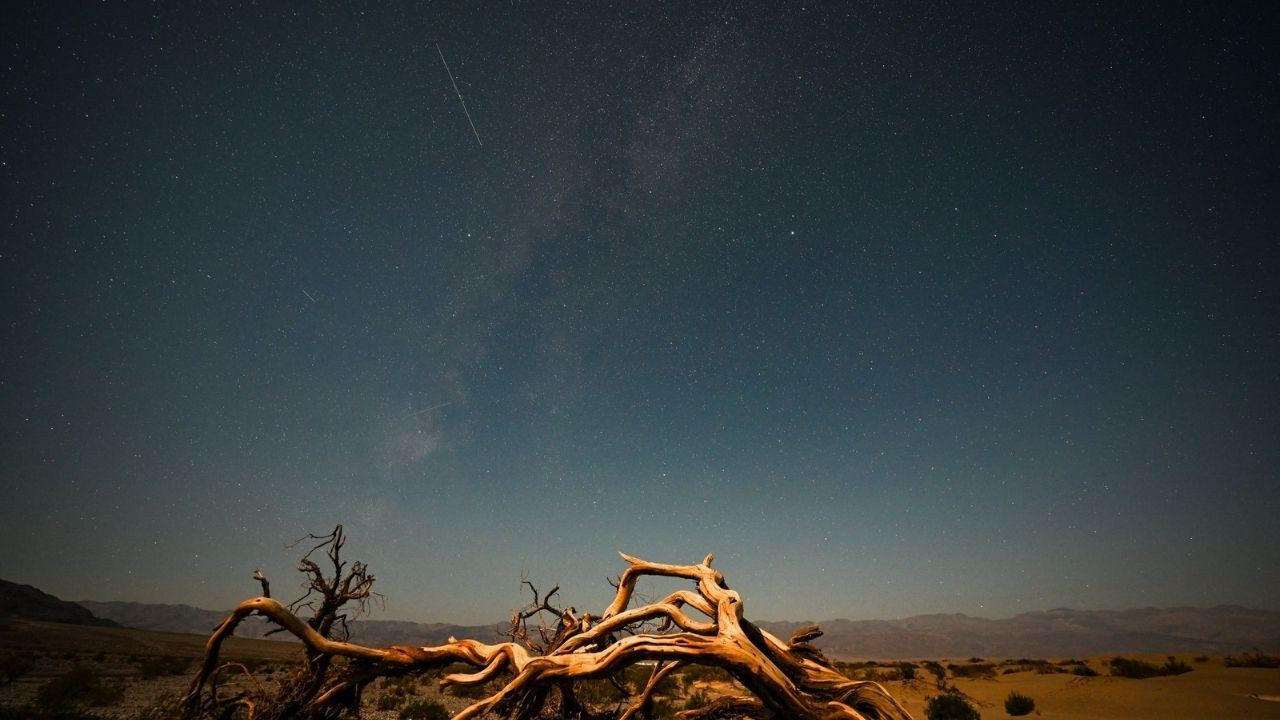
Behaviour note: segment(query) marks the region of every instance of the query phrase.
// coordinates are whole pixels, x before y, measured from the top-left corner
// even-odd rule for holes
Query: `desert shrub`
[[[981,663],[985,660],[982,659],[984,658],[976,657],[977,656],[969,658],[968,662],[972,664]]]
[[[1200,664],[1207,663],[1209,659],[1208,656],[1200,655],[1193,658],[1194,662]]]
[[[1117,657],[1110,661],[1110,675],[1135,679],[1143,679],[1160,675],[1159,668],[1152,664],[1139,660]]]
[[[901,679],[901,675],[900,671],[893,669],[880,670],[875,668],[867,668],[861,672],[861,679],[866,681],[875,682],[884,682],[893,681]]]
[[[916,679],[916,667],[914,664],[907,662],[899,663],[898,669],[901,679],[908,681]]]
[[[1190,666],[1170,656],[1164,665],[1159,666],[1139,660],[1117,657],[1110,661],[1110,675],[1134,679],[1144,679],[1152,677],[1183,674],[1191,670]]]
[[[833,665],[836,669],[846,673],[854,672],[862,668],[879,666],[879,662],[872,660],[853,662],[841,661],[834,661]]]
[[[932,661],[924,662],[924,667],[934,676],[938,687],[941,688],[945,686],[947,674],[946,668],[939,663]]]
[[[603,679],[591,679],[577,682],[574,686],[574,691],[578,700],[589,705],[600,706],[612,704],[624,699],[626,695],[622,693],[610,681]]]
[[[1260,652],[1250,653],[1246,652],[1239,658],[1232,656],[1226,657],[1224,661],[1225,666],[1231,668],[1265,668],[1269,669],[1280,668],[1280,656],[1274,656],[1265,654]]]
[[[145,680],[150,680],[158,677],[184,675],[188,670],[192,659],[173,656],[151,656],[142,660],[138,666],[138,675]]]
[[[999,672],[1004,675],[1020,672],[1034,671],[1038,673],[1051,673],[1056,671],[1048,661],[1023,658],[1014,660],[1006,660],[1000,663],[999,667],[1005,668]]]
[[[6,685],[11,683],[30,672],[34,667],[34,656],[25,654],[6,654],[0,658],[0,685]]]
[[[96,707],[103,707],[118,704],[123,696],[123,688],[103,684],[97,673],[90,668],[77,665],[66,673],[53,679],[40,688],[37,694],[37,705],[43,708],[63,708],[73,705],[85,704]]]
[[[640,693],[648,682],[653,672],[653,666],[632,665],[623,672],[624,684],[630,687],[633,693]],[[681,694],[681,681],[688,681],[688,675],[680,675],[672,672],[661,679],[654,691],[654,695],[677,696]]]
[[[979,664],[957,665],[952,665],[950,669],[956,678],[979,679],[990,678],[995,676],[994,665],[989,663],[977,663]]]
[[[625,668],[619,673],[618,678],[624,686],[631,688],[634,693],[645,686],[653,668],[637,665],[632,665]]]
[[[874,665],[874,663],[853,663],[836,661],[833,666],[839,672],[849,679],[859,679],[862,675],[862,669],[870,665]]]
[[[686,699],[683,704],[683,710],[695,710],[709,705],[712,701],[711,697],[705,692],[701,690],[697,690],[690,695]]]
[[[670,700],[663,698],[659,698],[652,701],[650,707],[649,717],[655,720],[674,720],[676,712],[676,707]]]
[[[384,693],[378,699],[375,704],[375,708],[380,711],[389,711],[398,709],[405,701],[404,695],[397,695],[390,693]]]
[[[947,693],[936,697],[928,697],[925,710],[927,720],[980,720],[980,713],[967,701],[959,695]]]
[[[1084,677],[1093,677],[1098,675],[1098,672],[1090,666],[1082,662],[1082,663],[1071,668],[1070,672],[1074,675]]]
[[[431,700],[418,700],[407,705],[399,711],[398,719],[403,720],[449,720],[450,714],[442,703]]]
[[[681,669],[679,673],[687,686],[695,682],[732,682],[732,676],[722,668],[712,666],[692,665]],[[853,667],[848,663],[840,663],[847,667]]]
[[[414,677],[403,676],[398,678],[383,678],[382,682],[382,686],[386,693],[402,699],[417,694],[418,690]]]
[[[1021,716],[1030,714],[1035,708],[1035,703],[1032,698],[1016,691],[1012,691],[1004,701],[1005,710],[1011,716]]]

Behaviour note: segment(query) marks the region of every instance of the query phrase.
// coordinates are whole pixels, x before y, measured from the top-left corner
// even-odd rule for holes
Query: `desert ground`
[[[1014,690],[1036,701],[1031,717],[1071,720],[1133,719],[1280,718],[1280,669],[1227,667],[1223,656],[1175,656],[1192,669],[1180,675],[1133,679],[1109,676],[1110,656],[1077,660],[931,659],[951,668],[944,680],[976,704],[983,718],[1008,718],[1003,701]],[[79,700],[63,706],[80,714],[60,717],[145,718],[152,720],[173,717],[172,703],[185,689],[203,649],[203,636],[66,625],[20,620],[0,621],[0,718],[39,717],[41,690],[76,667],[89,670],[104,693],[96,700]],[[452,714],[471,701],[438,692],[433,676],[377,682],[366,695],[363,719],[397,720],[404,709],[415,702],[440,703]],[[912,659],[916,677],[903,681],[897,662],[851,663],[844,667],[851,676],[876,678],[918,718],[924,720],[926,698],[938,694],[937,680],[920,659]],[[300,655],[297,643],[233,638],[224,648],[224,657],[251,666],[260,682],[269,683],[285,677]],[[670,710],[680,709],[689,695],[702,693],[709,697],[736,692],[732,683],[711,675],[680,682],[664,703]],[[954,667],[991,666],[977,677],[959,677]],[[1157,665],[1166,662],[1167,656],[1128,655]],[[1099,674],[1092,676],[1070,672],[1083,664]],[[21,671],[10,680],[9,668]]]
[[[1229,668],[1224,665],[1224,657],[1177,655],[1178,659],[1192,666],[1192,671],[1181,675],[1135,679],[1108,676],[1105,663],[1112,656],[1087,658],[1085,662],[1099,672],[1099,676],[1083,677],[1067,673],[1044,674],[1036,670],[1017,671],[984,679],[957,678],[949,681],[974,701],[984,718],[1008,718],[1003,702],[1013,690],[1035,699],[1036,709],[1031,716],[1069,720],[1133,719],[1280,718],[1280,669]],[[886,682],[886,687],[918,718],[923,719],[926,697],[938,694],[930,677],[907,682]],[[1166,661],[1167,656],[1131,655],[1125,657],[1144,660],[1157,665]]]

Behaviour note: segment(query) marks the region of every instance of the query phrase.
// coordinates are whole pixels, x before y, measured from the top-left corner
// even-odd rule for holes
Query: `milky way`
[[[0,541],[0,575],[72,599],[148,600],[221,608],[255,592],[254,567],[287,588],[300,536],[347,524],[351,555],[371,564],[391,618],[484,623],[508,616],[528,575],[583,609],[604,604],[620,551],[681,564],[711,553],[759,618],[895,617],[928,611],[1000,616],[1028,609],[1231,603],[1280,609],[1277,293],[1277,58],[1269,20],[1244,7],[1075,8],[1018,3],[979,12],[929,6],[718,4],[454,8],[402,3],[362,11],[317,3],[295,13],[274,7],[28,7],[5,22],[0,167],[4,182],[0,346]]]

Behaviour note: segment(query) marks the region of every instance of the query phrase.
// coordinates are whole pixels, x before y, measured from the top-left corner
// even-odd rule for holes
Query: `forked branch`
[[[300,604],[288,607],[266,596],[243,601],[216,629],[207,643],[205,661],[186,698],[186,718],[195,718],[228,707],[207,690],[215,678],[221,644],[244,617],[257,613],[303,641],[314,676],[293,697],[285,717],[331,717],[359,701],[361,688],[377,677],[418,674],[459,662],[475,670],[444,676],[442,685],[476,686],[506,676],[502,688],[457,713],[453,720],[468,720],[498,713],[522,720],[548,713],[550,698],[559,698],[560,717],[582,713],[573,685],[582,680],[617,677],[620,672],[639,663],[653,663],[651,674],[619,717],[628,720],[644,714],[662,680],[685,664],[721,667],[751,695],[722,698],[704,708],[680,713],[686,717],[767,717],[800,720],[910,720],[908,712],[877,683],[851,680],[837,671],[811,642],[822,634],[818,627],[804,628],[785,642],[745,620],[742,599],[711,565],[712,555],[693,565],[658,564],[623,554],[627,566],[617,580],[615,598],[597,618],[551,604],[558,587],[543,595],[525,579],[534,601],[511,616],[510,642],[488,644],[464,638],[433,647],[406,646],[368,647],[331,636],[338,608],[347,602],[364,603],[372,594],[372,575],[358,562],[348,571],[338,555],[344,540],[340,526],[311,550],[299,567],[310,580],[308,594],[319,594],[314,617],[303,622],[295,613]],[[649,576],[689,580],[694,588],[676,591],[656,602],[630,608],[638,579]],[[309,555],[326,547],[335,575],[328,579]],[[236,698],[253,702],[257,716],[266,716],[283,703],[261,698]],[[555,618],[553,626],[540,621],[530,630],[529,621],[546,616]],[[684,610],[690,607],[710,620],[692,618]]]

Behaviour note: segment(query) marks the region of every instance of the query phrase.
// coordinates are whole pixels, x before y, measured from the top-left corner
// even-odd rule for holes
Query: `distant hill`
[[[1112,653],[1171,653],[1180,652],[1235,653],[1256,648],[1269,651],[1280,650],[1280,613],[1233,606],[1206,608],[1145,608],[1120,611],[1089,611],[1062,609],[1032,612],[996,620],[957,614],[923,615],[894,620],[828,620],[819,623],[826,634],[815,642],[829,655],[841,659],[966,658],[972,656],[1004,658],[1090,656]],[[207,634],[227,613],[180,605],[80,601],[84,607],[123,626],[156,631]],[[371,645],[434,645],[446,642],[450,636],[491,642],[502,641],[503,623],[476,626],[365,619],[352,624],[352,640]],[[249,618],[237,631],[237,637],[260,638],[271,626],[259,618]],[[810,622],[760,622],[756,624],[783,638]],[[291,639],[281,632],[272,638]]]
[[[121,627],[116,622],[96,616],[88,609],[75,603],[62,600],[31,586],[0,580],[0,618],[20,618],[41,621],[104,627]]]
[[[7,650],[23,648],[45,651],[66,651],[92,654],[101,652],[134,655],[202,657],[208,636],[150,631],[116,627],[99,627],[40,621],[11,616],[0,620],[0,648]],[[301,643],[230,637],[222,645],[222,657],[226,659],[270,659],[296,661],[300,656]]]
[[[109,618],[124,627],[154,631],[201,634],[206,635],[230,612],[208,610],[185,605],[176,605],[122,602],[79,601],[82,605],[100,617]],[[450,636],[494,642],[504,639],[500,632],[506,627],[500,624],[476,626],[379,620],[361,620],[351,623],[352,640],[371,645],[407,644],[412,645],[435,645],[445,643]],[[236,636],[248,638],[260,638],[275,627],[260,617],[248,617],[236,629]],[[276,633],[271,639],[293,639],[288,633]]]
[[[451,636],[460,639],[467,638],[489,643],[501,642],[509,639],[501,633],[510,626],[505,623],[496,623],[488,625],[468,626],[437,623],[421,623],[405,621],[364,620],[351,624],[353,640],[367,644],[378,645],[403,644],[423,646],[445,644]]]
[[[995,620],[956,614],[923,615],[896,620],[831,620],[819,623],[826,634],[815,643],[831,656],[846,659],[947,658],[978,656],[999,658],[1089,656],[1113,653],[1168,653],[1181,652],[1236,653],[1254,648],[1280,649],[1280,613],[1233,606],[1220,606],[1211,608],[1146,608],[1118,611],[1089,611],[1062,609],[1024,613],[1013,617]],[[806,622],[762,622],[757,624],[784,639]]]
[[[100,617],[107,618],[124,627],[152,631],[201,634],[207,635],[225,618],[229,611],[209,610],[182,604],[159,604],[115,601],[105,602],[83,600],[78,603]],[[248,617],[236,629],[236,637],[261,638],[274,627],[260,617]],[[286,633],[277,633],[272,639],[285,639]]]

